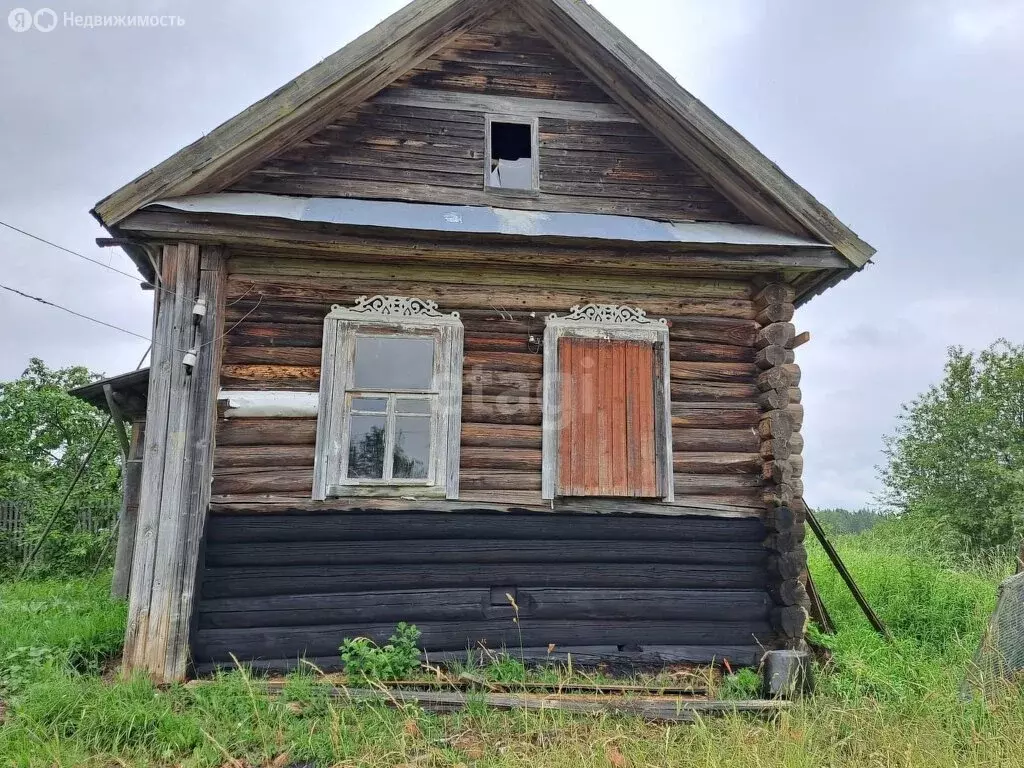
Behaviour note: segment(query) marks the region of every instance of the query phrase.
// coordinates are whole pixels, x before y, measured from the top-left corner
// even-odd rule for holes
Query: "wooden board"
[[[654,375],[653,351],[649,343],[562,337],[559,341],[559,362],[561,417],[559,448],[559,485],[557,493],[561,496],[658,497],[655,442]]]

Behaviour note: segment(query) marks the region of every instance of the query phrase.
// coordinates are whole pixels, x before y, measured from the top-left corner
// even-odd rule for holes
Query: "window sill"
[[[527,189],[509,188],[486,186],[485,191],[493,194],[498,197],[528,199],[540,197],[540,189]]]
[[[442,499],[446,497],[446,489],[438,486],[417,485],[405,486],[377,485],[333,485],[328,487],[327,498],[348,498],[352,497],[373,498],[407,498]]]

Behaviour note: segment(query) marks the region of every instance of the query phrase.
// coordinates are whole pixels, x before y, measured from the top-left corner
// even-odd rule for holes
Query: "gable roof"
[[[875,250],[839,221],[832,213],[691,94],[592,7],[579,0],[512,0],[500,4],[482,0],[416,0],[314,67],[99,202],[92,213],[109,229],[136,211],[160,199],[219,192],[289,144],[322,128],[339,112],[359,105],[453,40],[467,27],[509,5],[672,149],[692,162],[736,207],[756,223],[796,235],[811,236],[832,246],[856,268],[864,266]]]

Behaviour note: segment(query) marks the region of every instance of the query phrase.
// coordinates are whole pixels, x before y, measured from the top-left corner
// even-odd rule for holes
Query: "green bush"
[[[745,668],[723,677],[719,692],[719,698],[734,700],[745,700],[761,698],[762,682],[760,674],[753,669]]]
[[[369,639],[364,637],[344,639],[341,648],[341,657],[347,673],[354,676],[360,676],[370,680],[395,680],[405,678],[419,667],[421,655],[418,645],[421,633],[416,626],[401,622],[396,626],[396,630],[385,646],[379,646]]]

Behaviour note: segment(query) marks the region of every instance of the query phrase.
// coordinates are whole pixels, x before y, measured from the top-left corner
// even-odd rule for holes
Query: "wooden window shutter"
[[[561,409],[558,447],[558,496],[657,497],[661,495],[658,480],[656,365],[658,359],[652,342],[563,336],[558,341],[559,380]]]

